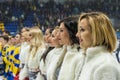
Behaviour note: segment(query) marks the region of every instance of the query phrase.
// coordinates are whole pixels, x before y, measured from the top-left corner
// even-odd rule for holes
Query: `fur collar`
[[[98,46],[94,47],[91,47],[86,50],[86,52],[84,52],[86,57],[86,61],[89,61],[95,57],[101,55],[102,54],[106,54],[106,53],[110,54],[107,50],[105,46]]]

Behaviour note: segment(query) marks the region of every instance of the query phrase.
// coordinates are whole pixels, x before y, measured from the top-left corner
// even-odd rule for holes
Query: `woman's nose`
[[[76,34],[76,37],[78,37],[78,31]]]
[[[57,32],[56,37],[59,37],[59,32]]]

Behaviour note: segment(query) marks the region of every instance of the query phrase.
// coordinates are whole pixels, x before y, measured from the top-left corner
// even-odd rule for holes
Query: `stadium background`
[[[113,24],[116,31],[116,33],[119,39],[120,39],[120,4],[120,0],[0,0],[0,32],[4,31],[2,30],[6,30],[10,31],[11,34],[14,35],[20,31],[22,27],[31,27],[36,25],[40,26],[40,27],[43,31],[44,32],[47,27],[55,27],[58,21],[63,18],[66,17],[74,15],[79,14],[82,12],[95,11],[101,11],[107,14],[110,18]]]

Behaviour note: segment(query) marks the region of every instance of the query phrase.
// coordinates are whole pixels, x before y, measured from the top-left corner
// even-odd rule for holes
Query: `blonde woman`
[[[116,35],[111,22],[109,18],[104,13],[98,12],[91,12],[87,13],[82,13],[78,21],[78,31],[76,36],[79,38],[80,46],[83,50],[83,51],[82,55],[84,56],[82,61],[81,59],[80,62],[83,61],[83,63],[79,69],[79,75],[77,79],[75,80],[120,80],[120,65],[117,61],[112,55],[113,52],[116,46]]]
[[[45,50],[45,46],[42,32],[38,27],[33,27],[32,29],[31,27],[29,34],[30,41],[29,44],[30,42],[30,47],[27,59],[26,60],[25,67],[23,69],[23,73],[22,71],[21,75],[22,73],[21,78],[20,80],[24,80],[26,76],[27,77],[28,75],[29,79],[30,80],[35,80],[36,76],[39,71],[39,63],[41,56]]]

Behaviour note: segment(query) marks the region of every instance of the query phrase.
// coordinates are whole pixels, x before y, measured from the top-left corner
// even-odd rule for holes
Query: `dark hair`
[[[47,54],[55,47],[48,47],[43,54],[40,60],[44,59],[43,60],[45,64],[45,58],[46,60]]]
[[[54,29],[55,28],[50,28],[50,35]]]
[[[51,34],[54,29],[55,28],[48,28],[45,30],[49,29],[49,33]]]
[[[44,59],[43,60],[45,64],[45,60],[48,54],[54,47],[50,47],[50,45],[45,51],[42,56],[40,60]],[[48,28],[45,30],[49,29],[49,33],[51,34],[54,29],[55,28]]]
[[[79,44],[79,41],[77,37],[76,38],[76,34],[78,30],[78,28],[77,28],[79,16],[77,14],[76,16],[70,17],[68,17],[62,20],[58,23],[58,25],[59,27],[61,23],[63,23],[68,31],[70,38],[72,42],[72,44],[77,43],[75,44]]]
[[[8,33],[6,34],[10,35],[10,32],[6,30],[5,30],[1,33]]]
[[[3,38],[7,43],[9,41],[9,37],[7,36],[0,36],[0,38]]]

